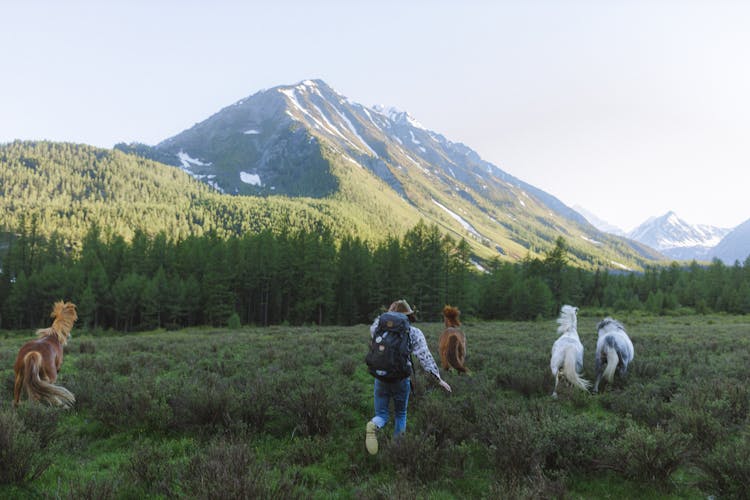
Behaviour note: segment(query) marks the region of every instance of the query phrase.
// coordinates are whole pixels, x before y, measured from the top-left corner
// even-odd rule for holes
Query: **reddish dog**
[[[20,349],[14,365],[15,378],[14,395],[14,407],[19,404],[22,389],[25,389],[29,399],[38,400],[44,400],[52,404],[70,408],[75,401],[74,395],[63,387],[54,385],[63,360],[63,346],[67,343],[73,324],[78,318],[75,303],[58,301],[54,305],[50,316],[55,319],[51,327],[37,331],[38,339],[27,342]]]
[[[453,368],[462,373],[466,373],[469,370],[464,366],[464,362],[466,351],[466,341],[464,333],[459,328],[461,324],[459,319],[460,313],[458,308],[446,305],[443,310],[444,322],[446,327],[439,340],[439,350],[443,368],[447,370]]]

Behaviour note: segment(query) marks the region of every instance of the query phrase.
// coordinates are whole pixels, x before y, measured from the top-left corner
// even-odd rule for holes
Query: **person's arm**
[[[451,386],[441,378],[439,370],[435,361],[430,351],[423,333],[417,327],[411,327],[410,335],[412,343],[412,352],[417,358],[424,369],[434,375],[437,379],[440,386],[448,392],[451,392]]]
[[[371,337],[375,338],[374,337],[379,325],[379,317],[376,317],[373,322],[370,326],[370,331]]]

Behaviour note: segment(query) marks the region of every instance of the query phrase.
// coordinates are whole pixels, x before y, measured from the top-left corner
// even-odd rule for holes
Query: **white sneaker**
[[[376,433],[378,427],[373,421],[369,421],[366,426],[366,436],[365,443],[367,451],[372,455],[377,454],[378,450],[378,443]]]

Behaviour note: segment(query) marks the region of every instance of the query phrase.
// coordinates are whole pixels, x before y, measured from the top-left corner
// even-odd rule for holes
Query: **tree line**
[[[750,259],[730,267],[717,260],[705,266],[697,263],[648,268],[642,273],[615,273],[605,270],[589,271],[568,265],[568,248],[563,238],[542,258],[528,258],[517,264],[494,260],[481,266],[473,261],[468,243],[442,234],[437,226],[420,222],[400,238],[392,236],[376,244],[350,235],[339,240],[325,230],[276,232],[266,230],[238,237],[221,237],[211,230],[205,235],[171,239],[161,232],[153,237],[137,230],[131,240],[93,226],[83,238],[80,251],[72,251],[61,237],[40,234],[33,219],[20,225],[17,233],[0,244],[0,329],[34,328],[46,325],[51,304],[58,299],[72,300],[79,306],[79,323],[89,328],[128,331],[208,325],[247,324],[259,325],[290,324],[349,325],[368,322],[394,299],[404,298],[418,307],[420,320],[439,321],[444,304],[458,305],[466,318],[524,320],[553,317],[563,303],[616,311],[643,310],[653,314],[726,312],[743,315],[750,312]]]

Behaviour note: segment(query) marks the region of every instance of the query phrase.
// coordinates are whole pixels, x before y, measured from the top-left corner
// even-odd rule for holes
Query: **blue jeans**
[[[394,382],[385,382],[376,378],[374,384],[374,401],[375,417],[371,420],[380,428],[384,427],[389,419],[389,405],[391,398],[394,402],[394,436],[397,436],[405,432],[407,416],[407,409],[410,390],[410,379],[408,378]]]

